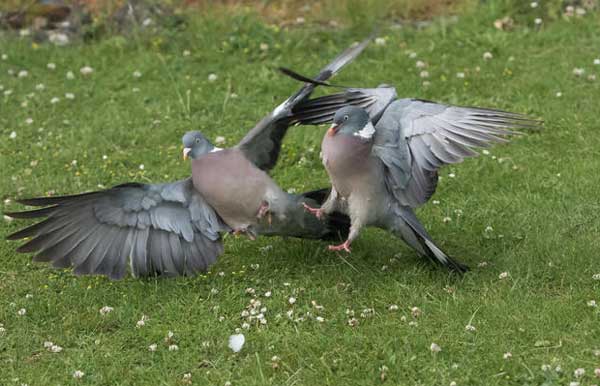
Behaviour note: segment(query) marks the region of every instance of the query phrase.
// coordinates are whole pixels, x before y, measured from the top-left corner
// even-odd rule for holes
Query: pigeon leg
[[[236,236],[243,235],[247,236],[250,240],[254,241],[256,238],[248,229],[244,227],[245,228],[238,228],[233,230],[232,233]]]
[[[349,253],[351,253],[351,251],[350,247],[351,241],[348,239],[343,243],[339,245],[332,245],[328,246],[328,249],[331,251],[338,251],[343,250]]]
[[[267,219],[270,226],[272,223],[272,216],[270,210],[270,206],[268,202],[264,201],[262,201],[256,216],[259,219],[263,218],[266,214],[267,216],[268,214]]]
[[[324,217],[324,212],[323,208],[315,208],[311,207],[305,203],[303,203],[303,207],[310,213],[314,215],[319,219],[323,219]]]

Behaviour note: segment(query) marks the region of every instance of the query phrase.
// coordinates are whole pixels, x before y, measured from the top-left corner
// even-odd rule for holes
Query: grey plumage
[[[52,262],[54,266],[62,268],[72,266],[76,274],[103,274],[115,279],[123,278],[129,267],[133,276],[146,276],[157,273],[168,276],[181,275],[191,275],[204,270],[214,262],[223,249],[219,233],[229,229],[193,188],[191,178],[170,184],[150,185],[133,183],[116,186],[107,190],[77,195],[17,200],[22,204],[32,206],[48,206],[42,209],[6,214],[15,218],[34,218],[47,217],[43,221],[8,236],[10,240],[32,238],[18,249],[19,252],[35,252],[34,261]]]
[[[207,269],[223,251],[220,233],[241,230],[253,237],[258,234],[330,239],[347,236],[350,221],[339,213],[324,225],[302,210],[302,204],[321,205],[325,196],[321,190],[298,196],[284,193],[265,172],[274,166],[277,160],[282,140],[292,120],[294,106],[308,98],[316,86],[308,82],[254,127],[235,148],[218,151],[200,132],[189,132],[183,138],[184,156],[192,156],[192,177],[175,183],[151,185],[132,183],[117,186],[106,190],[69,196],[37,198],[18,200],[25,205],[44,207],[31,211],[6,213],[15,218],[46,218],[40,222],[8,236],[12,240],[32,238],[17,250],[36,253],[34,261],[52,262],[55,267],[73,267],[76,274],[104,274],[113,279],[122,278],[129,270],[133,276],[166,275],[192,275]],[[325,81],[357,56],[368,45],[369,39],[345,51],[318,73],[317,79]]]
[[[502,137],[516,133],[511,129],[537,127],[538,122],[518,114],[488,109],[458,107],[411,99],[390,100],[394,94],[387,86],[382,88],[383,93],[367,92],[372,96],[377,95],[385,101],[378,103],[376,98],[357,104],[346,104],[348,94],[355,95],[355,91],[319,98],[299,107],[297,120],[302,123],[320,122],[329,117],[329,110],[338,107],[332,118],[333,124],[323,139],[322,148],[323,162],[332,182],[332,194],[320,209],[306,208],[320,218],[333,210],[340,210],[349,215],[352,223],[348,239],[342,245],[329,247],[334,250],[349,250],[350,243],[355,239],[363,226],[372,225],[387,229],[400,237],[421,254],[454,270],[464,272],[468,268],[446,255],[432,240],[413,212],[413,208],[424,204],[435,192],[438,169],[444,165],[461,162],[463,158],[478,155],[472,148],[488,146],[492,143],[507,141]]]

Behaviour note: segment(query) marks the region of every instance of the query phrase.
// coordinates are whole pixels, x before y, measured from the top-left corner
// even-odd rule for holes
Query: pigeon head
[[[335,135],[339,133],[360,137],[367,140],[371,139],[375,132],[375,130],[370,120],[369,114],[362,108],[354,106],[347,106],[338,110],[335,115],[333,121],[332,126],[328,129],[327,134],[331,136]]]
[[[203,134],[198,131],[190,131],[185,134],[182,138],[183,148],[183,155],[184,159],[190,158],[195,159],[203,155],[220,149],[214,146]]]

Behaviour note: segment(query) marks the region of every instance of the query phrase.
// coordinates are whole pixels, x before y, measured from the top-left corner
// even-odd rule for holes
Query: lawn
[[[336,83],[360,86],[395,85],[401,95],[458,104],[502,108],[544,119],[544,131],[528,133],[463,164],[444,169],[436,195],[418,214],[440,247],[474,269],[462,278],[428,264],[400,241],[377,229],[363,232],[349,256],[328,252],[323,242],[275,238],[246,239],[226,236],[225,253],[208,274],[193,278],[110,281],[103,277],[84,277],[32,263],[30,256],[15,253],[16,242],[0,242],[0,385],[365,385],[369,384],[412,385],[563,385],[578,382],[584,385],[600,383],[600,310],[592,300],[600,301],[600,183],[600,124],[597,119],[600,82],[587,76],[600,76],[598,15],[545,22],[538,28],[521,24],[509,32],[494,29],[495,10],[492,6],[457,19],[439,19],[425,29],[381,27],[379,44],[373,44],[335,79]],[[31,40],[0,37],[0,122],[0,191],[2,212],[20,209],[10,198],[88,191],[129,181],[162,182],[187,177],[190,165],[181,160],[180,138],[185,131],[199,128],[211,138],[225,137],[224,145],[234,145],[259,119],[293,92],[299,85],[277,73],[276,66],[286,66],[311,75],[352,42],[366,36],[354,28],[330,29],[312,25],[284,30],[266,24],[248,13],[217,17],[193,16],[186,27],[153,35],[114,36],[65,47],[31,44]],[[328,185],[318,154],[324,127],[296,127],[289,131],[274,177],[282,187],[300,192]],[[254,299],[260,300],[267,323],[249,322],[244,348],[235,354],[227,346],[229,336],[247,321],[242,315]],[[18,230],[25,222],[0,220],[0,237]],[[88,65],[93,71],[85,75],[80,70]],[[85,374],[78,380],[72,376],[77,370]],[[576,67],[586,72],[576,77]],[[417,69],[417,60],[428,66]],[[99,312],[106,305],[112,312]]]

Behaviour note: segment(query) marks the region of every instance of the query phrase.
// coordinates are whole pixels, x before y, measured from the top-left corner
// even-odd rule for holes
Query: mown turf
[[[593,370],[600,366],[600,311],[587,302],[600,299],[599,260],[599,216],[600,125],[597,118],[600,80],[587,80],[589,74],[599,75],[598,16],[555,22],[537,30],[520,27],[509,33],[492,28],[493,15],[482,12],[450,24],[438,21],[426,30],[382,29],[386,45],[373,45],[336,79],[337,83],[371,87],[384,82],[395,85],[401,95],[461,104],[503,108],[545,119],[545,130],[520,137],[462,165],[444,169],[437,193],[419,215],[436,241],[449,253],[474,267],[463,279],[427,264],[405,245],[382,231],[364,231],[348,257],[327,252],[324,243],[274,238],[251,241],[226,237],[226,252],[208,275],[192,278],[109,281],[105,278],[82,277],[30,263],[30,256],[15,254],[16,242],[0,242],[0,385],[149,385],[225,385],[361,385],[382,383],[395,385],[540,384],[598,383]],[[211,137],[225,136],[225,145],[234,145],[252,125],[299,86],[273,70],[281,64],[310,75],[360,35],[349,31],[323,31],[312,28],[283,31],[264,25],[247,15],[224,19],[200,18],[183,30],[154,36],[112,37],[86,45],[59,48],[1,37],[0,86],[0,197],[5,198],[85,191],[128,181],[155,182],[176,180],[189,174],[189,165],[180,160],[180,137],[188,129],[200,129]],[[318,157],[323,128],[293,128],[286,140],[280,162],[273,175],[284,188],[300,191],[328,185]],[[227,338],[246,321],[239,315],[251,301],[250,287],[265,308],[266,326],[251,323],[242,352],[235,354],[227,347]],[[0,221],[1,237],[16,230],[25,223]],[[43,347],[47,340],[64,349],[54,354]],[[5,201],[2,210],[16,210],[18,205]],[[573,76],[574,67],[586,69],[582,77]],[[115,310],[104,316],[98,311],[105,305]],[[149,318],[140,329],[135,324],[144,314]],[[87,77],[79,72],[86,65],[94,69]],[[577,367],[587,370],[581,379],[574,376]],[[417,69],[416,60],[427,62],[428,68]],[[442,348],[437,354],[429,350],[433,342]],[[82,379],[72,378],[76,369],[85,373]],[[490,51],[494,58],[484,61],[482,53]],[[359,322],[353,328],[347,322],[353,317]],[[169,330],[175,335],[165,342]],[[418,76],[425,69],[429,78]]]

